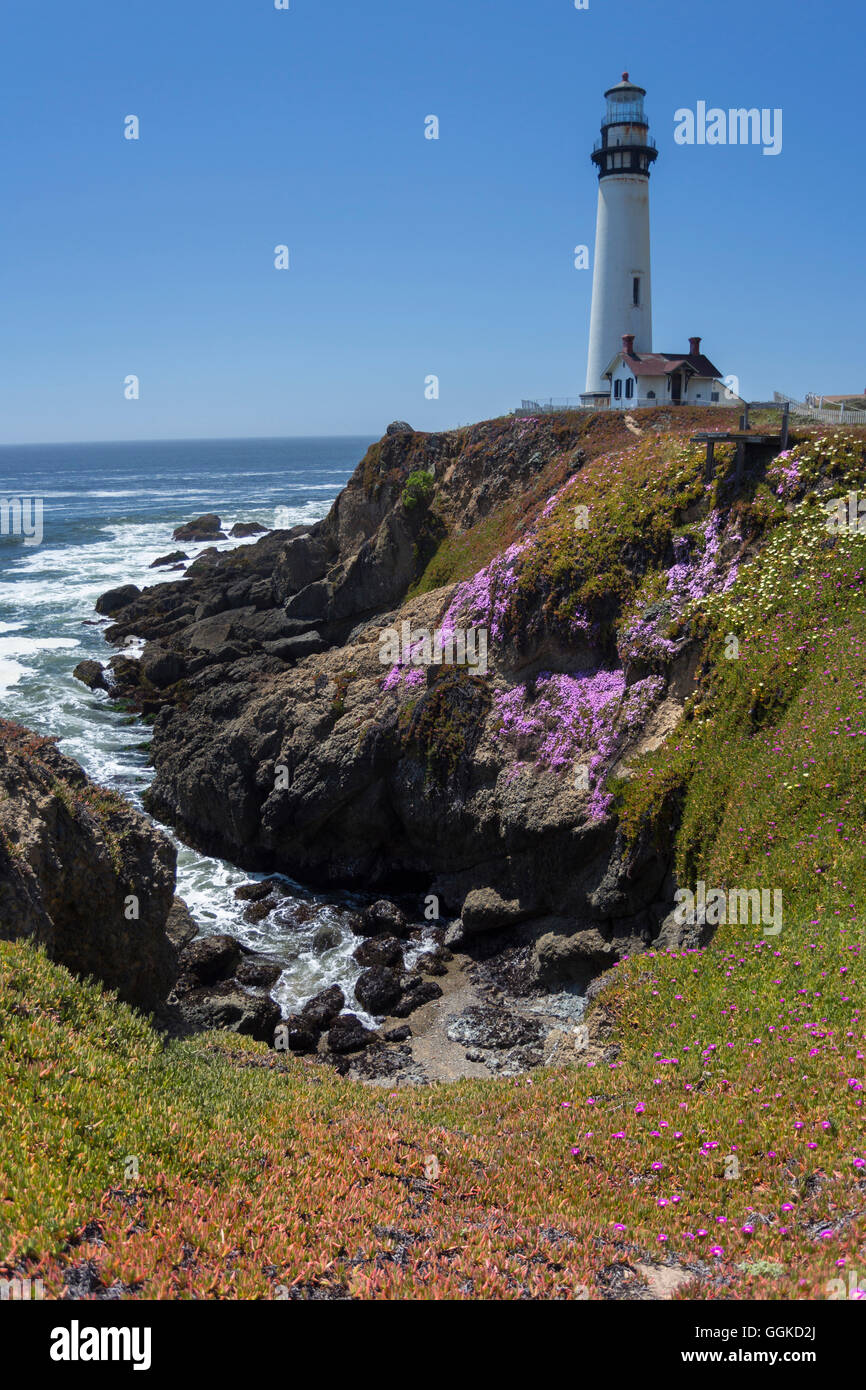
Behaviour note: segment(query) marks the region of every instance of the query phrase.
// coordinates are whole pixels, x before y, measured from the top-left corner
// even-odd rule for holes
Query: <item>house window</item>
[[[719,399],[719,392],[715,391],[711,393],[711,403],[718,403]]]
[[[633,304],[636,308],[640,306],[640,277],[636,275],[633,279]]]
[[[614,381],[614,398],[619,400],[622,396],[622,382],[619,378]]]
[[[629,399],[633,398],[634,394],[634,378],[627,378],[625,385],[625,396]]]
[[[647,399],[652,399],[652,400],[656,399],[656,394],[654,390],[649,390],[647,393]]]

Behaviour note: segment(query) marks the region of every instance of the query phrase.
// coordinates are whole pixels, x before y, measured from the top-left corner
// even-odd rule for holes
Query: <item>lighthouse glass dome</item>
[[[612,92],[608,96],[604,124],[633,124],[646,125],[647,121],[645,113],[643,93],[634,88],[628,88],[621,91]]]

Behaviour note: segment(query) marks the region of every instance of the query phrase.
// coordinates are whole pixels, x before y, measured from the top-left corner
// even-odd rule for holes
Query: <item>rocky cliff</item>
[[[79,975],[100,979],[125,1001],[151,1013],[161,1008],[177,976],[177,953],[165,929],[174,900],[175,852],[169,840],[119,796],[94,786],[76,763],[59,753],[52,741],[0,720],[0,936],[7,940],[29,939],[45,947],[49,956]]]
[[[738,500],[723,449],[711,478],[705,477],[704,449],[687,441],[697,425],[719,424],[717,411],[643,412],[638,431],[622,418],[571,415],[497,421],[439,435],[422,435],[399,423],[371,448],[324,521],[227,552],[206,548],[180,580],[104,596],[99,607],[113,617],[108,639],[147,638],[140,663],[119,655],[112,663],[115,691],[154,719],[152,808],[195,846],[253,869],[287,871],[311,883],[409,889],[437,897],[443,914],[460,915],[469,934],[530,923],[540,970],[581,976],[658,938],[672,905],[671,845],[640,834],[625,843],[612,810],[611,778],[627,776],[630,758],[660,744],[679,721],[693,687],[700,645],[686,610],[697,595],[728,584],[762,528],[759,512]],[[438,631],[458,642],[484,632],[486,660],[430,663],[423,643]],[[388,630],[409,638],[396,652],[382,640]]]
[[[77,976],[96,978],[125,1002],[155,1016],[173,1034],[223,1027],[270,1041],[280,1010],[267,993],[280,971],[223,936],[195,940],[198,928],[175,891],[176,852],[169,838],[120,796],[95,785],[75,762],[61,754],[53,741],[7,721],[0,721],[0,940],[30,940]]]

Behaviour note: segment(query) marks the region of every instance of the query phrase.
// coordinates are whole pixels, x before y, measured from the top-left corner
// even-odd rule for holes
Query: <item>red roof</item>
[[[698,376],[716,379],[721,375],[719,371],[704,354],[678,354],[652,353],[633,355],[620,352],[617,356],[622,358],[636,377],[645,376],[666,376],[685,366]]]

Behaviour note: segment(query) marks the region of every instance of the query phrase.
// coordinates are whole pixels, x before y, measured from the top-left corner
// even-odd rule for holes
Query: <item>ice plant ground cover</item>
[[[519,756],[517,770],[528,757],[535,766],[572,770],[579,759],[585,759],[588,772],[589,811],[594,819],[600,819],[608,809],[612,798],[604,790],[605,775],[618,749],[634,729],[640,726],[663,690],[661,677],[649,676],[627,688],[621,671],[600,671],[590,674],[541,674],[535,683],[535,698],[530,700],[523,685],[495,691],[494,708],[499,724],[497,735],[502,743],[513,746]]]
[[[385,1092],[342,1080],[324,1067],[278,1057],[261,1044],[214,1034],[165,1046],[141,1018],[24,945],[0,944],[0,1005],[3,1203],[0,1207],[0,1261],[45,1281],[46,1297],[61,1295],[69,1268],[91,1260],[95,1286],[124,1288],[128,1297],[277,1297],[326,1289],[363,1298],[605,1297],[639,1261],[673,1261],[695,1277],[681,1292],[694,1297],[822,1298],[840,1269],[863,1269],[866,1162],[862,941],[856,931],[793,925],[776,941],[726,927],[706,952],[638,957],[617,967],[602,1000],[614,1019],[621,1050],[615,1063],[500,1080]],[[439,1162],[435,1181],[424,1174],[429,1154]],[[128,1156],[137,1157],[138,1177],[129,1176]]]

